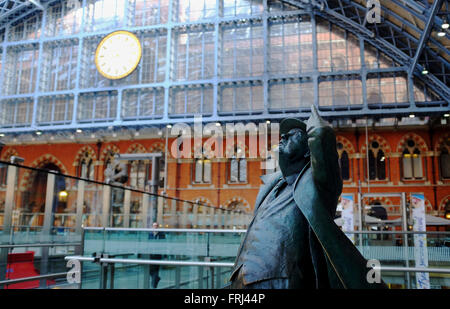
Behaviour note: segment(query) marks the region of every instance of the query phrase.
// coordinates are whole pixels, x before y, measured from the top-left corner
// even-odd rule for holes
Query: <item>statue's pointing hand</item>
[[[309,134],[313,132],[316,128],[327,127],[331,126],[330,125],[330,124],[322,118],[320,116],[315,106],[311,104],[311,115],[306,124],[307,126],[307,133]]]

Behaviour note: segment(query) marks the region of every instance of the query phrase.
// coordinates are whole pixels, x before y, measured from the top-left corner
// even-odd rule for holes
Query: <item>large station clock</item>
[[[136,68],[141,58],[142,53],[142,49],[140,41],[134,34],[127,31],[120,30],[109,34],[103,38],[97,47],[95,57],[95,64],[100,74],[109,79],[120,79],[125,77],[132,73]]]

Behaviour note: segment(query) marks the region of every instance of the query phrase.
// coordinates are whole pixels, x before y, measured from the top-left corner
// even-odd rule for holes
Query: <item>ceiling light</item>
[[[218,121],[216,124],[217,127],[220,127],[221,125]]]
[[[410,114],[409,116],[410,118],[414,118],[416,116],[414,114]]]
[[[168,124],[166,127],[170,129],[171,127],[172,129],[172,125]]]
[[[437,33],[437,36],[442,37],[443,37],[447,34],[445,32],[441,31]]]
[[[4,137],[6,135],[4,133],[0,133],[0,137]]]
[[[267,120],[266,123],[269,124],[271,123],[270,120]]]
[[[81,133],[83,131],[80,129],[76,129],[76,133]]]
[[[450,26],[448,22],[444,22],[441,26],[442,29],[448,29]]]
[[[450,114],[449,113],[447,113],[443,115],[445,116],[443,117],[450,117]],[[0,134],[0,136],[1,136],[1,135]]]
[[[43,133],[40,131],[36,131],[36,135],[41,135]]]
[[[423,75],[425,75],[429,73],[430,72],[426,69],[423,69],[422,72]]]

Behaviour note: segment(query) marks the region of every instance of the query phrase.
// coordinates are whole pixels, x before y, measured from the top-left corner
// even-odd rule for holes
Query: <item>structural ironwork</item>
[[[169,123],[192,122],[194,115],[201,114],[205,122],[217,122],[280,119],[288,115],[306,118],[309,114],[309,106],[315,103],[325,118],[344,118],[441,115],[448,111],[450,102],[448,32],[444,26],[449,20],[449,1],[419,1],[407,0],[379,1],[335,0],[326,1],[306,0],[215,0],[123,0],[19,1],[0,1],[0,45],[1,61],[0,132],[13,138],[13,134],[31,134],[37,139],[49,138],[44,132],[56,132],[66,138],[76,129],[84,129],[109,131],[113,128],[158,128]],[[130,31],[138,36],[143,46],[143,57],[136,71],[124,79],[113,81],[102,77],[96,70],[94,62],[95,48],[103,37],[117,29]],[[368,13],[377,8],[376,3],[380,3],[380,22],[368,22]]]

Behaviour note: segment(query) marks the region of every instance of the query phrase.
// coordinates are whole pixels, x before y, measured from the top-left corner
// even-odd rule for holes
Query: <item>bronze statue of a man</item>
[[[233,289],[272,289],[305,288],[317,289],[322,288],[377,288],[384,287],[383,283],[368,283],[367,278],[368,268],[364,258],[334,222],[334,217],[338,200],[342,190],[342,184],[336,147],[336,139],[332,128],[318,114],[313,105],[311,117],[306,124],[299,120],[292,118],[283,120],[280,124],[279,163],[280,171],[270,175],[262,176],[263,184],[256,199],[254,217],[248,228],[246,235],[239,249],[228,287]]]

